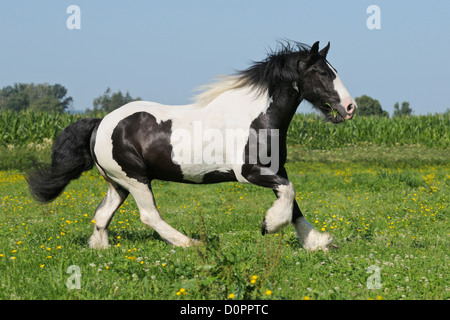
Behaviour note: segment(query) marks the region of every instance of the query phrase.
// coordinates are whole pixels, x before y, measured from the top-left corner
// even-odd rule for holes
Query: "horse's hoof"
[[[191,239],[190,244],[190,246],[202,246],[206,244],[203,241],[195,239]]]
[[[266,223],[265,220],[263,220],[261,228],[261,233],[263,236],[267,234],[268,232],[266,227]]]

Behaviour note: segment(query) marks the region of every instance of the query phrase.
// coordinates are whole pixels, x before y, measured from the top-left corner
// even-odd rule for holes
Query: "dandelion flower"
[[[269,296],[272,294],[272,291],[270,290],[266,290],[265,293],[268,297]]]
[[[236,296],[232,293],[230,294],[229,294],[228,298],[231,299],[232,299]]]
[[[182,295],[186,295],[187,293],[185,289],[183,288],[181,288],[176,294],[177,296]]]

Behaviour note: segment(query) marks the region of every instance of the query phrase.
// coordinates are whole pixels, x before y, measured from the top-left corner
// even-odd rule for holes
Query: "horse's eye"
[[[322,76],[327,76],[327,72],[323,71],[321,71],[320,74]]]

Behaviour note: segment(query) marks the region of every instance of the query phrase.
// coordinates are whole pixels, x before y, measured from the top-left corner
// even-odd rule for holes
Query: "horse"
[[[325,120],[336,124],[352,119],[358,105],[348,92],[336,71],[326,59],[330,46],[330,41],[320,52],[318,40],[311,46],[297,42],[287,41],[268,53],[264,60],[252,63],[247,69],[222,77],[211,83],[202,87],[202,91],[194,97],[192,105],[170,106],[153,102],[139,101],[130,102],[100,118],[85,118],[68,125],[56,138],[52,147],[51,164],[36,164],[26,177],[32,195],[38,202],[49,203],[59,196],[68,184],[95,165],[108,185],[108,191],[95,211],[94,218],[95,224],[93,233],[89,240],[90,248],[109,248],[107,230],[115,212],[131,192],[140,213],[141,221],[152,228],[167,242],[175,246],[187,247],[198,244],[200,240],[192,239],[181,233],[164,221],[156,206],[151,184],[154,179],[181,183],[204,184],[228,182],[239,182],[272,189],[277,198],[266,213],[261,226],[261,234],[274,233],[291,223],[304,248],[311,251],[325,250],[334,245],[332,235],[318,231],[306,220],[295,199],[295,189],[288,176],[285,166],[287,155],[286,139],[288,127],[300,103],[305,99],[323,114]]]

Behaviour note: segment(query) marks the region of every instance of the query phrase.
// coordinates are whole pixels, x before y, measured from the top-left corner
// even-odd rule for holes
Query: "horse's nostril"
[[[355,108],[353,104],[349,104],[347,107],[347,113],[349,114],[354,113],[352,112],[356,109]]]

